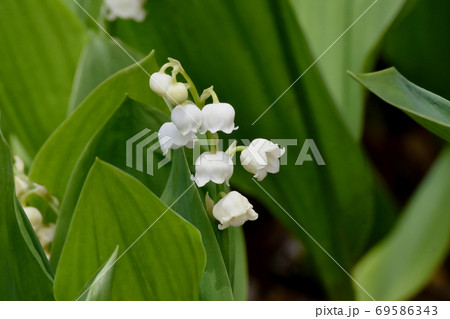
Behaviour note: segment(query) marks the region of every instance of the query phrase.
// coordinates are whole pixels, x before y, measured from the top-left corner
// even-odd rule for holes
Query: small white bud
[[[196,139],[195,133],[191,132],[184,136],[172,122],[165,122],[161,127],[158,133],[158,137],[161,149],[164,155],[168,152],[169,149],[177,149],[184,146],[191,148],[193,148],[193,145]]]
[[[133,19],[138,22],[140,22],[144,20],[146,16],[146,13],[143,6],[146,0],[105,0],[105,5],[107,12],[107,20],[112,21],[118,18],[125,19]]]
[[[238,128],[234,124],[235,114],[235,110],[230,104],[226,103],[214,103],[203,106],[205,107],[202,110],[203,121],[202,126],[202,134],[209,130],[211,133],[215,133],[219,131],[223,131],[225,133],[230,134],[234,130]]]
[[[37,230],[37,235],[40,242],[43,248],[46,249],[53,240],[54,239],[55,231],[55,224],[49,224],[48,226],[42,227]]]
[[[202,111],[194,104],[190,103],[185,105],[179,105],[174,108],[171,114],[172,121],[180,131],[182,135],[186,135],[193,132],[196,133],[199,129],[202,122]]]
[[[252,141],[248,147],[241,153],[240,159],[241,163],[246,170],[254,175],[255,178],[260,181],[264,179],[267,175],[267,173],[278,173],[280,168],[279,158],[285,153],[285,149],[265,139],[258,138]]]
[[[43,219],[42,215],[38,209],[34,207],[24,207],[25,214],[26,214],[32,226],[35,231],[41,228],[43,224]]]
[[[236,191],[232,191],[219,201],[213,208],[213,215],[221,224],[217,226],[221,230],[228,228],[230,226],[237,227],[241,226],[248,220],[252,221],[258,219],[258,214],[253,210],[253,206],[249,203],[248,199]]]
[[[29,187],[27,183],[19,177],[15,175],[14,179],[15,183],[15,187],[16,195],[19,197],[23,194],[27,192],[29,189]]]
[[[199,187],[203,186],[210,181],[211,181],[217,184],[221,184],[225,182],[229,186],[229,180],[233,173],[234,168],[232,158],[224,152],[220,151],[214,153],[206,152],[202,154],[198,158],[195,163],[195,177],[192,178]]]
[[[14,166],[16,170],[22,173],[24,173],[25,169],[25,165],[22,159],[18,156],[15,156],[13,157],[14,161]]]
[[[33,192],[37,195],[43,198],[44,199],[48,200],[50,197],[50,195],[48,191],[45,186],[44,186],[34,183],[34,187]]]
[[[50,199],[51,203],[54,205],[58,207],[60,204],[58,198],[54,196],[51,196]]]
[[[171,104],[173,105],[177,105],[181,104],[187,100],[188,98],[188,91],[187,87],[185,83],[178,82],[173,84],[173,83],[168,87],[166,97]]]
[[[152,91],[153,91],[160,96],[165,97],[167,93],[167,91],[171,85],[172,83],[172,77],[169,75],[164,73],[158,72],[151,74],[151,76],[149,82],[150,87]]]

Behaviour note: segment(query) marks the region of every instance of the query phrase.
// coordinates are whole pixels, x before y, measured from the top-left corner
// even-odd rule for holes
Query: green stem
[[[189,86],[189,91],[190,91],[196,105],[197,104],[201,109],[204,105],[204,104],[201,100],[195,85],[194,83],[185,70],[184,70],[179,61],[171,58],[169,58],[169,62],[166,63],[161,67],[160,72],[165,72],[166,68],[173,67],[172,76],[175,82],[176,80],[176,75],[179,73],[183,76]]]
[[[220,102],[216,93],[214,90],[211,90],[211,96],[213,100],[213,103],[216,104],[220,103]]]
[[[241,152],[246,149],[247,149],[247,146],[238,146],[236,147],[235,147],[228,152],[228,154],[231,158],[235,153],[239,152]]]
[[[170,67],[173,67],[174,65],[174,63],[172,62],[168,62],[166,63],[161,67],[159,72],[164,73],[165,73],[165,70]]]
[[[212,133],[208,131],[206,134],[206,136],[208,140],[208,142],[212,140],[214,142],[211,144],[209,144],[210,152],[214,154],[217,152],[218,144],[219,140],[218,135],[217,133],[212,134]]]
[[[222,191],[221,192],[220,190],[219,195],[220,198],[224,198],[227,194],[226,192]]]
[[[204,90],[202,94],[201,99],[203,103],[210,97],[212,97],[214,105],[215,104],[220,103],[220,102],[216,93],[213,86],[210,87]]]
[[[189,86],[189,91],[190,91],[195,103],[200,108],[201,108],[205,105],[204,104],[201,100],[195,85],[191,78],[188,75],[184,69],[183,69],[180,64],[179,72],[185,79],[187,82]]]

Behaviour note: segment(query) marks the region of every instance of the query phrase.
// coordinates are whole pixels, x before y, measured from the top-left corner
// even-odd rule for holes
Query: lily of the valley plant
[[[48,258],[50,258],[51,248],[55,232],[55,224],[59,203],[56,197],[52,196],[45,187],[31,181],[25,173],[25,167],[24,163],[19,157],[15,156],[14,159],[14,177],[16,194],[23,208],[25,213],[29,220]]]
[[[237,227],[241,226],[248,220],[256,220],[258,216],[246,197],[236,191],[229,191],[229,181],[234,171],[233,157],[237,152],[241,152],[240,161],[244,168],[260,181],[264,179],[268,173],[279,173],[280,165],[279,158],[284,154],[285,150],[277,145],[265,139],[259,138],[254,140],[247,146],[238,146],[235,140],[226,151],[220,149],[219,142],[219,133],[229,134],[238,129],[235,125],[235,110],[231,104],[220,102],[212,86],[206,89],[200,95],[191,79],[181,65],[179,61],[169,58],[169,62],[163,65],[159,71],[151,75],[150,82],[150,88],[157,94],[164,98],[171,110],[171,122],[164,123],[159,130],[158,136],[163,154],[167,154],[170,149],[177,149],[182,147],[193,148],[195,143],[205,136],[208,140],[209,150],[202,153],[195,161],[195,174],[191,177],[198,187],[203,187],[210,182],[217,184],[219,196],[216,202],[207,195],[205,199],[208,212],[219,222],[218,228],[222,230],[230,226]],[[178,81],[177,76],[183,77],[186,83]],[[189,101],[189,93],[193,100]],[[171,68],[171,74],[166,73]],[[211,98],[211,103],[206,102]]]

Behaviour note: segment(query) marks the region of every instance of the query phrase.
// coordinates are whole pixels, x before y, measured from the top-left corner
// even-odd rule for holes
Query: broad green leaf
[[[77,62],[84,41],[85,33],[80,22],[59,0],[3,0],[0,4],[0,27],[2,31],[2,43],[0,50],[0,108],[2,114],[2,122],[7,123],[9,132],[17,136],[23,146],[30,155],[34,156],[42,144],[66,116],[70,93]]]
[[[62,201],[60,216],[58,220],[55,237],[52,249],[52,264],[56,266],[84,180],[96,156],[112,162],[134,174],[147,185],[155,185],[162,191],[164,184],[164,174],[160,174],[157,179],[131,168],[126,168],[126,140],[145,128],[158,129],[165,116],[158,108],[166,112],[167,107],[161,99],[151,92],[148,86],[148,74],[157,69],[152,53],[149,56],[137,64],[120,71],[101,84],[52,135],[39,152],[34,161],[30,173],[31,178],[36,182],[45,186]],[[157,158],[162,158],[161,154],[156,154]]]
[[[0,245],[0,300],[52,300],[53,296],[52,287],[53,283],[52,274],[45,256],[26,216],[15,197],[13,167],[10,150],[3,136],[0,131]]]
[[[59,257],[84,181],[96,157],[98,157],[120,168],[138,179],[158,195],[162,194],[169,172],[168,165],[157,170],[158,164],[165,158],[160,151],[156,149],[151,155],[153,159],[146,156],[142,159],[148,162],[152,160],[155,171],[154,175],[150,175],[145,171],[139,171],[136,166],[130,167],[126,166],[127,151],[126,148],[127,140],[143,130],[148,130],[156,132],[161,125],[166,121],[166,116],[157,110],[134,101],[127,98],[106,125],[89,142],[80,156],[70,178],[67,190],[62,202],[54,240],[52,248],[52,264],[56,268]],[[147,134],[135,143],[135,147],[140,141],[152,136]],[[133,149],[133,156],[137,160],[137,150]],[[148,147],[151,149],[156,145],[149,143]]]
[[[157,68],[153,55],[152,53],[139,63],[118,72],[94,90],[90,95],[77,109],[55,132],[48,140],[37,155],[31,168],[30,175],[34,181],[46,186],[57,197],[62,198],[73,170],[81,154],[89,143],[104,127],[116,112],[125,100],[127,96],[136,101],[146,105],[150,105],[166,111],[166,105],[151,92],[148,86],[148,73],[154,72]]]
[[[90,32],[79,61],[76,72],[69,104],[69,113],[71,113],[99,84],[112,75],[122,69],[132,64],[134,60],[124,52],[125,51],[103,33],[98,33]],[[132,55],[135,60],[141,60],[143,57],[129,48],[124,48],[128,53]],[[125,45],[121,44],[122,48]]]
[[[119,247],[116,248],[111,256],[102,268],[91,284],[87,294],[86,300],[91,301],[105,301],[110,300],[111,296],[112,284],[115,265],[118,255]]]
[[[173,152],[172,165],[172,170],[161,199],[164,202],[168,205],[174,203],[172,209],[195,226],[200,230],[207,257],[206,267],[202,279],[200,290],[200,296],[201,300],[233,300],[233,294],[229,276],[227,270],[222,254],[209,217],[203,205],[204,200],[190,178],[191,174],[183,150],[177,150]]]
[[[247,300],[248,288],[248,280],[247,257],[243,227],[234,228],[233,226],[224,231],[216,230],[221,233],[218,235],[219,243],[228,271],[233,292],[234,300],[243,301]]]
[[[450,99],[450,92],[448,87],[450,64],[450,41],[448,41],[448,30],[450,30],[450,19],[448,19],[450,9],[448,0],[436,0],[432,1],[424,0],[409,0],[402,13],[387,33],[382,45],[381,50],[382,59],[386,65],[394,65],[408,79],[421,87],[425,87],[431,91],[447,99]]]
[[[358,72],[368,71],[372,67],[375,57],[373,51],[407,0],[389,0],[385,1],[365,0],[291,0],[298,20],[303,29],[306,38],[310,46],[314,58],[318,60],[318,68],[337,106],[344,121],[354,137],[359,140],[362,134],[363,122],[363,97],[362,90],[345,75],[348,69]]]
[[[375,193],[375,211],[372,231],[367,244],[366,250],[372,247],[385,237],[393,227],[397,218],[399,214],[399,209],[395,204],[393,199],[387,190],[387,186],[382,182],[380,177],[377,177],[375,181],[376,181]]]
[[[103,26],[103,22],[101,18],[102,8],[104,1],[98,0],[61,0],[72,12],[76,14],[79,19],[87,26],[94,29],[98,29],[97,23]]]
[[[249,139],[258,137],[279,139],[284,138],[297,140],[297,147],[289,147],[288,166],[282,166],[280,174],[272,175],[262,182],[262,186],[345,268],[349,270],[365,246],[371,230],[374,202],[372,177],[364,156],[343,122],[317,70],[313,68],[285,94],[253,126],[252,124],[314,61],[288,1],[251,0],[245,1],[212,1],[188,0],[184,1],[168,0],[163,2],[148,1],[146,9],[149,14],[145,22],[138,24],[127,21],[117,21],[110,26],[110,30],[125,42],[143,52],[155,47],[159,58],[172,57],[180,60],[200,90],[213,84],[221,101],[232,103],[236,110],[236,124],[241,128],[230,137]],[[304,241],[316,264],[317,269],[332,299],[352,299],[352,286],[348,277],[266,194],[255,185],[248,173],[242,170],[236,170],[231,182],[269,206],[274,214],[287,225],[289,229]],[[326,166],[319,166],[312,162],[306,162],[300,166],[294,165],[305,138],[313,139],[326,162]]]
[[[82,294],[85,286],[111,256],[112,251],[119,245],[119,256],[115,262],[113,279],[111,285],[111,300],[198,300],[200,281],[205,265],[205,253],[199,231],[172,211],[141,183],[126,173],[98,159],[93,166],[84,185],[55,277],[55,295],[58,300],[77,300]]]
[[[378,72],[363,74],[358,74],[350,73],[354,78],[372,92],[388,103],[398,108],[407,114],[417,122],[435,134],[450,142],[450,101],[449,101],[410,82],[404,77],[394,68],[389,68]]]
[[[162,193],[169,173],[168,166],[163,167],[157,171],[153,175],[148,175],[146,171],[140,172],[135,166],[131,167],[126,167],[126,147],[127,139],[144,130],[149,130],[155,132],[165,121],[166,116],[158,111],[129,99],[126,99],[105,127],[89,141],[79,158],[70,178],[67,190],[62,202],[56,230],[55,238],[52,248],[52,264],[56,268],[59,257],[82,186],[89,170],[96,157],[98,157],[113,164],[137,178],[154,192],[158,195]],[[153,166],[157,166],[164,157],[160,151],[156,150],[153,154]],[[135,143],[135,147],[140,141],[152,136],[147,134]],[[133,155],[137,161],[137,150],[133,149]],[[151,159],[146,156],[143,158],[149,162]],[[148,144],[147,147],[152,148],[156,145]]]
[[[448,195],[450,191],[450,149],[446,148],[406,207],[404,212],[389,236],[373,249],[362,259],[354,270],[355,279],[377,300],[404,300],[412,297],[425,285],[444,259],[450,247],[450,208]],[[358,292],[357,298],[361,300],[367,300],[367,296]]]
[[[168,166],[163,167],[156,171],[156,167],[165,158],[159,150],[155,150],[152,155],[155,172],[153,176],[144,171],[139,171],[135,166],[131,167],[126,167],[126,143],[129,138],[145,130],[156,132],[161,125],[166,121],[166,116],[159,111],[146,106],[129,99],[126,99],[110,120],[106,126],[91,139],[80,156],[70,178],[67,190],[62,202],[56,230],[55,239],[52,246],[52,264],[56,268],[60,253],[65,240],[74,210],[86,176],[96,157],[103,159],[127,172],[138,179],[158,195],[162,193],[169,173]],[[140,141],[152,136],[148,134],[135,142],[135,147]],[[133,155],[137,161],[137,150],[133,149]],[[145,156],[143,160],[150,161],[151,159]],[[148,144],[148,147],[152,148],[156,145]]]

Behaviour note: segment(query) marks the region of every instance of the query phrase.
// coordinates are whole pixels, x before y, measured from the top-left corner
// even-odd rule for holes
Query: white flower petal
[[[228,134],[237,128],[234,123],[235,115],[235,110],[230,104],[226,103],[214,103],[203,106],[205,107],[202,110],[203,119],[202,128],[202,134],[209,130],[211,133],[215,133],[221,131]]]
[[[15,156],[13,157],[14,161],[14,166],[16,170],[23,173],[25,170],[25,165],[22,159],[18,156]]]
[[[280,161],[276,158],[269,158],[267,168],[266,166],[266,171],[273,174],[278,173],[280,169]]]
[[[195,139],[195,133],[188,134],[183,136],[176,126],[171,122],[167,122],[162,125],[158,133],[158,137],[162,152],[165,155],[169,149],[177,149],[183,146],[193,147],[193,143]]]
[[[188,90],[185,83],[178,82],[174,84],[171,84],[167,90],[167,92],[166,96],[169,102],[173,105],[178,105],[184,103],[188,98]]]
[[[158,72],[151,74],[151,76],[149,82],[150,87],[152,91],[153,91],[160,96],[165,97],[168,90],[172,83],[172,77],[169,75],[164,73]]]
[[[53,241],[55,232],[55,224],[51,224],[45,227],[41,227],[41,228],[37,230],[37,235],[39,240],[41,244],[44,248],[47,248],[52,241]]]
[[[19,198],[21,195],[25,193],[29,190],[29,185],[23,180],[20,177],[16,176],[14,178],[15,184],[15,188],[16,194]]]
[[[283,147],[282,150],[279,146],[265,139],[258,138],[252,141],[248,147],[242,152],[240,157],[241,163],[246,170],[251,173],[260,181],[264,179],[267,175],[267,173],[275,173],[279,172],[280,167],[279,158],[284,154],[285,150]]]
[[[232,159],[224,152],[219,151],[215,153],[206,152],[200,155],[198,159],[196,160],[195,165],[196,170],[194,179],[197,185],[200,187],[204,186],[207,182],[211,181],[217,184],[227,183],[228,186],[229,180],[233,173],[234,168]]]
[[[108,13],[107,19],[111,21],[115,20],[116,18],[127,19],[133,19],[136,21],[140,22],[145,19],[146,13],[143,7],[145,0],[105,0],[105,6]]]
[[[33,207],[24,207],[24,211],[28,218],[34,230],[36,230],[42,227],[43,221],[43,217],[41,213],[37,208]]]
[[[258,181],[262,181],[267,175],[267,173],[268,171],[264,169],[259,169],[261,170],[258,170],[256,174],[253,177],[257,179]]]
[[[230,226],[237,227],[241,226],[248,220],[255,220],[258,218],[258,214],[253,210],[253,206],[249,203],[248,199],[236,191],[232,191],[219,201],[213,208],[213,215],[221,224],[217,227],[221,230],[225,229]]]
[[[186,135],[193,132],[196,133],[199,129],[202,122],[202,113],[200,109],[194,104],[188,104],[183,106],[179,105],[174,108],[171,114],[172,121],[183,135]]]

